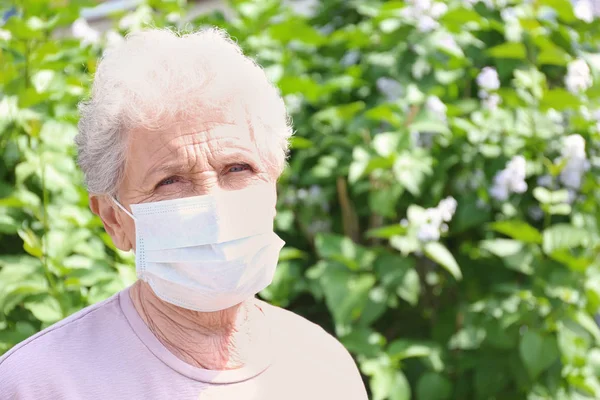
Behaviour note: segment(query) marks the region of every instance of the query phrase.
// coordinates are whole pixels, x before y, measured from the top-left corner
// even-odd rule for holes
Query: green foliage
[[[374,399],[600,399],[600,331],[594,319],[600,306],[600,152],[600,86],[572,80],[575,60],[585,60],[595,82],[600,82],[600,24],[581,21],[568,0],[516,2],[497,9],[498,0],[472,4],[457,0],[436,4],[415,14],[416,1],[325,0],[302,16],[274,0],[235,0],[232,5],[237,15],[228,19],[219,14],[199,17],[187,24],[174,17],[185,14],[180,1],[143,3],[128,21],[131,30],[148,24],[196,27],[208,24],[223,26],[264,69],[280,89],[294,120],[291,163],[280,179],[277,231],[287,241],[273,284],[261,294],[272,303],[292,309],[334,332],[356,358]],[[77,19],[79,3],[56,11],[53,1],[28,2],[4,25],[0,48],[3,67],[0,106],[0,353],[48,325],[119,290],[135,279],[131,256],[117,251],[87,208],[87,197],[73,159],[77,101],[85,94],[103,43],[83,45],[78,40],[54,37],[52,33]],[[585,141],[585,152],[572,150],[579,136]],[[493,67],[499,77],[481,74],[485,67]]]

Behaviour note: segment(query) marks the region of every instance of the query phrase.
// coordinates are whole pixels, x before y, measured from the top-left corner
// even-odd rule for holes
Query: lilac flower
[[[527,183],[525,182],[526,172],[526,161],[524,157],[520,156],[515,156],[507,163],[506,167],[495,175],[493,185],[490,191],[490,195],[495,199],[499,201],[506,201],[511,193],[524,193],[527,189]]]
[[[100,33],[96,30],[89,26],[87,22],[84,18],[80,18],[73,22],[71,27],[72,35],[76,38],[80,39],[82,45],[86,45],[95,44],[100,41]]]
[[[492,91],[499,89],[500,85],[499,77],[495,68],[491,67],[484,67],[479,74],[476,79],[479,87],[487,92]]]
[[[447,108],[445,104],[436,96],[429,96],[426,101],[425,108],[432,113],[436,115],[442,120],[446,121],[446,116]]]
[[[594,19],[594,14],[593,5],[591,0],[574,0],[573,9],[575,16],[579,19],[587,23],[591,23]]]
[[[585,146],[585,139],[576,133],[567,137],[564,140],[561,156],[558,161],[561,162],[565,161],[566,163],[559,176],[560,182],[566,187],[570,189],[577,190],[580,188],[584,173],[590,169],[590,164],[586,157]]]
[[[568,64],[567,69],[567,74],[565,77],[565,85],[570,92],[574,94],[577,94],[588,89],[588,88],[592,86],[593,82],[589,66],[587,64],[584,60],[580,59],[576,59]]]
[[[447,223],[451,221],[456,211],[457,205],[457,201],[452,197],[448,197],[442,200],[441,200],[437,207],[429,208],[425,210],[425,221],[421,221],[417,231],[417,237],[421,242],[438,241],[442,233],[447,232],[448,228]]]
[[[391,102],[395,101],[402,96],[404,90],[401,84],[397,81],[391,78],[387,77],[382,77],[377,79],[376,84],[377,88],[380,92],[386,96],[387,100]]]

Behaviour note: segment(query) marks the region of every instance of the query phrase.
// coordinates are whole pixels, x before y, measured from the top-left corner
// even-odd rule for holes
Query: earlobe
[[[132,247],[130,240],[128,240],[126,233],[125,226],[123,226],[122,221],[117,214],[118,212],[111,199],[106,195],[98,196],[94,195],[90,195],[89,202],[91,211],[98,216],[99,216],[104,226],[105,230],[111,237],[116,247],[124,251],[129,251]]]

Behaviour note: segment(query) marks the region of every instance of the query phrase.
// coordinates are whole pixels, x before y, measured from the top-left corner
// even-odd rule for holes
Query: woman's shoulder
[[[347,396],[333,396],[323,398],[341,398],[367,400],[365,387],[355,362],[345,347],[332,335],[320,326],[297,314],[279,307],[261,302],[265,305],[263,309],[270,318],[274,333],[274,337],[278,344],[278,351],[277,358],[285,370],[304,371],[303,373],[310,373],[313,382],[321,381],[327,382],[319,387],[334,391],[338,394],[348,392]]]
[[[119,314],[118,294],[103,301],[85,308],[50,326],[18,344],[0,357],[0,387],[10,384],[10,380],[26,379],[37,374],[52,374],[53,370],[60,369],[60,366],[70,364],[71,359],[78,357],[84,353],[93,345],[95,339],[108,329],[114,329],[116,320]]]

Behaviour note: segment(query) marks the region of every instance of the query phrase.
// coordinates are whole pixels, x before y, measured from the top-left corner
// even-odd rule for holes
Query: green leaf
[[[452,384],[450,380],[443,375],[433,372],[427,372],[417,381],[417,399],[422,400],[447,400],[451,398],[452,394]]]
[[[564,203],[568,202],[569,196],[568,191],[564,189],[553,191],[551,191],[543,187],[536,187],[533,191],[534,196],[540,203],[545,204],[557,204]]]
[[[507,239],[492,239],[488,240],[481,241],[480,247],[485,250],[486,250],[499,257],[506,257],[514,255],[522,250],[523,246],[523,243],[515,240]]]
[[[337,261],[345,265],[349,268],[355,270],[361,268],[370,268],[375,256],[372,251],[368,250],[363,247],[356,244],[350,238],[340,235],[320,233],[315,237],[315,247],[320,257]]]
[[[279,82],[278,85],[283,95],[299,93],[303,95],[309,102],[316,102],[322,94],[322,89],[316,82],[309,77],[305,76],[283,76]]]
[[[566,52],[561,48],[557,46],[552,46],[543,49],[537,56],[536,60],[538,65],[552,65],[565,66],[571,61],[572,57]]]
[[[338,326],[345,326],[349,324],[360,317],[367,303],[370,291],[375,285],[375,277],[371,274],[354,274],[347,269],[336,264],[326,263],[324,272],[319,278],[319,282],[322,286],[326,301],[327,306]]]
[[[385,337],[369,328],[359,327],[354,329],[348,334],[339,338],[342,343],[350,352],[369,357],[376,357],[381,352],[383,344],[385,341]]]
[[[292,136],[290,139],[290,147],[295,150],[311,148],[315,145],[314,144],[311,140],[298,136]]]
[[[557,88],[550,90],[546,91],[541,101],[541,107],[543,110],[547,110],[551,108],[560,111],[568,109],[572,109],[577,108],[580,104],[580,100],[575,96],[566,90],[561,88]]]
[[[445,134],[451,133],[446,123],[441,121],[429,118],[418,119],[409,126],[409,128],[411,131],[432,133]]]
[[[396,179],[402,186],[412,194],[416,196],[419,196],[421,192],[421,187],[426,177],[433,172],[431,165],[432,161],[430,157],[426,155],[421,156],[416,152],[412,153],[404,153],[398,156],[395,161],[393,167],[393,172]]]
[[[559,355],[556,338],[554,336],[544,335],[530,328],[522,337],[519,346],[519,354],[531,378],[535,380],[543,372],[550,367],[553,363],[558,361]]]
[[[419,297],[421,292],[421,285],[419,277],[417,272],[413,269],[408,269],[404,274],[401,281],[398,286],[396,290],[397,295],[401,298],[408,302],[410,305],[415,306],[418,302]]]
[[[372,400],[411,400],[411,395],[410,384],[402,372],[390,366],[382,366],[373,376],[370,382],[370,386],[373,394]]]
[[[368,238],[377,238],[388,239],[392,237],[392,236],[401,235],[405,233],[407,229],[398,224],[393,224],[395,225],[390,225],[379,228],[373,229],[366,232],[365,236]]]
[[[473,326],[468,326],[457,332],[451,337],[448,345],[450,349],[471,350],[478,349],[484,340],[486,336],[486,332],[481,328]]]
[[[52,323],[56,322],[63,318],[61,308],[59,303],[53,296],[48,295],[39,300],[31,301],[24,303],[25,308],[29,309],[37,319],[43,322]]]
[[[590,234],[584,230],[565,223],[554,225],[543,231],[543,249],[546,254],[551,254],[557,250],[572,249],[580,246],[585,247],[589,246],[591,242]]]
[[[397,339],[388,345],[387,353],[392,360],[403,360],[409,358],[414,358],[429,357],[433,353],[438,350],[436,345],[427,343],[403,339]]]
[[[286,261],[296,259],[305,259],[307,258],[307,254],[303,251],[296,248],[290,247],[284,247],[280,252],[279,259],[280,263],[282,261]]]
[[[319,46],[326,40],[319,31],[301,19],[291,19],[281,23],[271,25],[268,29],[268,31],[272,37],[281,41],[287,43],[293,40],[305,43],[306,44]]]
[[[518,59],[525,59],[527,55],[527,52],[524,44],[517,42],[507,42],[493,47],[488,50],[488,54],[495,58]]]
[[[572,3],[568,0],[540,0],[538,4],[541,5],[545,5],[550,7],[554,9],[557,13],[559,18],[565,22],[570,23],[576,21],[576,17],[573,11],[573,7]]]
[[[424,247],[424,253],[427,257],[436,262],[446,269],[456,280],[462,280],[462,275],[459,267],[451,252],[443,245],[437,242],[428,242]]]
[[[397,149],[400,139],[398,133],[390,132],[380,133],[373,138],[372,145],[375,150],[380,156],[384,157],[388,157],[394,153]]]
[[[597,324],[591,316],[582,310],[579,310],[574,313],[574,320],[590,333],[596,342],[596,343],[600,344],[600,329]]]
[[[358,181],[362,177],[366,170],[368,165],[371,158],[370,154],[362,147],[354,147],[352,154],[353,160],[350,165],[349,170],[348,179],[350,183],[354,183]]]
[[[496,222],[491,225],[492,229],[498,232],[520,241],[527,243],[534,243],[538,244],[542,243],[542,235],[537,229],[523,221],[515,220],[510,221],[500,221]]]

